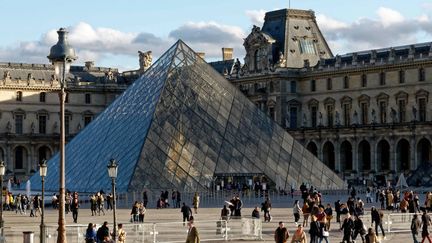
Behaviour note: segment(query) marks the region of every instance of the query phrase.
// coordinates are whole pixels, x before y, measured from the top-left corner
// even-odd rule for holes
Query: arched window
[[[16,101],[22,101],[22,97],[23,97],[22,91],[17,91],[16,94]]]
[[[40,99],[40,102],[46,102],[46,93],[45,92],[41,92],[40,94],[40,98],[39,96]]]
[[[15,169],[23,169],[24,165],[24,153],[25,151],[23,147],[22,146],[18,146],[15,150]]]

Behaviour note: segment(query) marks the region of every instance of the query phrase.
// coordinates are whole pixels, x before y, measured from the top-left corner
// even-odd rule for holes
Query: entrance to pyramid
[[[264,192],[275,190],[276,184],[263,173],[215,173],[214,189],[217,191],[224,191],[236,193],[237,192],[242,194],[255,192],[255,194],[260,195]]]

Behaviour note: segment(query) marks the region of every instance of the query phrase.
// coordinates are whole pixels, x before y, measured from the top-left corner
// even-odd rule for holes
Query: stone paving
[[[28,215],[21,215],[11,211],[5,211],[4,215],[6,242],[22,242],[22,231],[35,231],[35,241],[37,241],[39,236],[39,226],[41,217],[30,217]],[[276,228],[279,221],[284,221],[291,235],[296,227],[293,222],[292,208],[272,208],[272,214],[273,218],[271,223],[263,223],[263,241],[268,242],[273,242],[273,233]],[[145,218],[145,223],[179,222],[182,218],[179,209],[170,209],[148,209]],[[78,225],[81,225],[83,228],[87,226],[89,222],[100,224],[107,220],[112,228],[112,221],[113,223],[112,211],[108,211],[105,215],[97,216],[92,217],[89,209],[84,208],[79,211]],[[200,221],[213,220],[219,219],[220,212],[220,208],[200,208],[198,214],[194,215],[198,229],[207,230],[200,227]],[[410,233],[393,233],[387,235],[387,239],[383,242],[413,242]],[[56,228],[57,222],[57,211],[49,208],[46,211],[45,223]],[[119,209],[117,212],[117,223],[128,223],[130,218],[130,209]],[[333,226],[330,233],[329,242],[340,242],[343,233]],[[242,208],[243,217],[250,217],[253,208]],[[66,215],[67,225],[72,224],[72,216],[70,213]],[[180,241],[186,235],[178,235]],[[240,242],[249,242],[246,240],[240,240]],[[212,227],[207,225],[206,228]],[[334,226],[337,224],[332,222]],[[237,242],[238,240],[232,241]]]

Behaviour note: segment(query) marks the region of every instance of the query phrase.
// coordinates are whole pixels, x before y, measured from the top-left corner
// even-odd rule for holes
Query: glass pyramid
[[[149,69],[88,126],[73,139],[66,147],[66,188],[71,191],[92,192],[103,190],[109,191],[111,186],[106,167],[111,157],[119,162],[117,188],[118,192],[139,191],[145,189],[172,189],[195,191],[208,188],[216,173],[263,174],[282,189],[287,189],[294,183],[299,184],[306,182],[321,188],[343,188],[343,181],[290,135],[263,113],[236,88],[217,72],[184,43],[179,40]],[[48,174],[46,178],[46,191],[58,191],[58,154],[48,161]],[[38,172],[31,179],[32,188],[40,191],[41,181]]]

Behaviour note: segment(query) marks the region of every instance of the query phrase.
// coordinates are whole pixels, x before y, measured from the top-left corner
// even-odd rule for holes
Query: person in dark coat
[[[309,232],[311,240],[310,242],[313,243],[317,243],[320,235],[320,224],[317,220],[316,216],[314,215],[312,215],[311,219]]]
[[[279,226],[275,231],[274,235],[275,243],[286,243],[289,237],[289,234],[287,230],[282,221],[280,221],[279,224]]]
[[[371,214],[372,224],[375,223],[375,232],[377,236],[379,235],[378,230],[378,228],[379,226],[383,235],[383,237],[385,237],[385,233],[382,224],[382,216],[383,216],[382,212],[380,212],[374,207],[372,207],[371,210]]]
[[[346,242],[348,243],[352,242],[352,232],[354,227],[354,223],[349,214],[348,214],[346,218],[344,220],[341,227],[341,230],[343,230],[343,237],[342,242]]]
[[[183,216],[183,225],[185,225],[185,222],[188,221],[189,221],[191,214],[192,216],[192,212],[191,208],[184,203],[183,203],[181,208],[181,212]]]
[[[109,232],[108,223],[106,220],[101,227],[97,230],[97,234],[96,239],[97,237],[97,242],[100,243],[105,242],[105,240],[109,239]]]
[[[365,242],[365,238],[366,232],[363,221],[362,220],[359,216],[355,216],[354,225],[353,240],[357,240],[356,239],[359,234],[363,242]]]
[[[71,204],[70,208],[71,206],[72,215],[74,223],[77,223],[78,215],[79,204],[78,193],[76,192],[74,192],[71,203]]]
[[[422,242],[425,242],[426,237],[429,241],[430,242],[432,242],[429,233],[430,235],[428,228],[432,223],[431,219],[429,215],[428,216],[425,209],[422,216]]]

